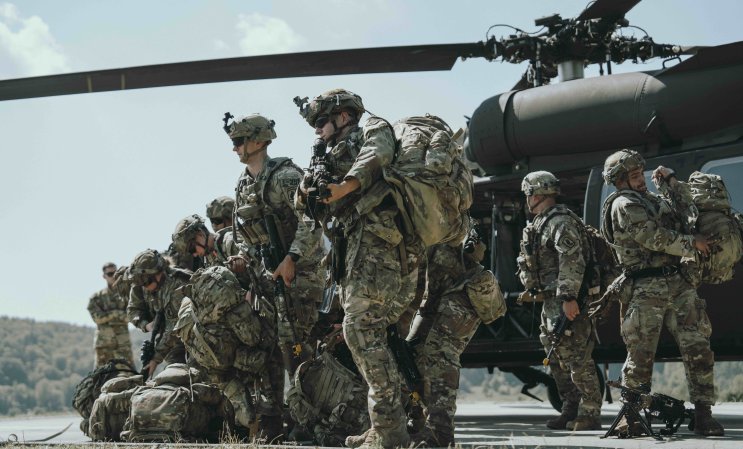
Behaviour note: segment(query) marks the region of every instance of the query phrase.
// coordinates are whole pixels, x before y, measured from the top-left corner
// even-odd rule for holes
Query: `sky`
[[[0,232],[4,257],[0,258],[0,315],[93,325],[85,307],[91,294],[105,286],[100,270],[105,261],[128,265],[137,253],[148,248],[165,250],[177,221],[193,212],[205,216],[205,205],[217,196],[231,195],[242,168],[223,130],[221,119],[227,110],[237,116],[260,112],[275,121],[278,137],[270,147],[271,156],[290,156],[302,167],[308,166],[313,130],[301,119],[291,99],[296,95],[312,97],[338,86],[362,95],[367,109],[390,120],[428,112],[442,117],[457,129],[482,101],[513,87],[526,66],[467,59],[447,72],[358,75],[236,82],[64,96],[0,102]],[[0,79],[173,62],[267,54],[352,48],[480,41],[492,24],[508,24],[534,32],[534,19],[556,13],[573,18],[585,7],[587,0],[451,1],[430,0],[214,1],[179,0],[118,2],[101,0],[55,1],[32,0],[0,2]],[[658,42],[686,45],[714,45],[743,40],[743,1],[644,0],[626,15],[631,24],[642,27]],[[614,72],[658,69],[660,60],[646,64],[614,66]],[[493,33],[499,37],[509,30],[497,27]],[[586,70],[586,76],[597,76],[596,68]]]

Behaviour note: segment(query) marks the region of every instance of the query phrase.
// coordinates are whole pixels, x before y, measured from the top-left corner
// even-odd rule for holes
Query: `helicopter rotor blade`
[[[218,59],[122,68],[4,80],[0,80],[0,101],[27,98],[169,86],[248,80],[353,74],[451,70],[458,57],[487,56],[486,44],[480,43],[462,43],[338,50]]]
[[[578,16],[577,20],[585,20],[605,18],[612,19],[620,19],[642,0],[596,0],[591,4]]]
[[[698,50],[695,55],[678,64],[663,71],[659,76],[686,71],[699,70],[703,70],[735,64],[743,64],[743,41],[740,41],[732,43],[710,47],[696,47]]]

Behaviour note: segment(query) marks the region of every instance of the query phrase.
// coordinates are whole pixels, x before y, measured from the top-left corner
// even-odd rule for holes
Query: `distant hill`
[[[76,385],[93,368],[94,362],[93,344],[94,328],[55,322],[37,322],[33,320],[0,316],[0,389],[0,415],[13,415],[31,413],[39,414],[72,410],[71,406],[72,396]],[[135,330],[130,332],[137,357],[140,345],[145,334]]]

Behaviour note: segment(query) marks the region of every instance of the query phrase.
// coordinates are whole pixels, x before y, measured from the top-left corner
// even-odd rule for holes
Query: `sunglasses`
[[[105,271],[104,276],[109,277],[113,277],[115,273],[116,272],[106,272]]]
[[[237,137],[239,138],[235,138],[231,139],[234,147],[238,147],[242,146],[245,142],[245,138],[243,137]]]
[[[211,218],[210,221],[212,225],[222,225],[225,221],[224,219],[220,218]]]
[[[148,276],[145,280],[142,286],[147,286],[153,283],[156,283],[157,281],[156,277],[154,276]]]
[[[327,115],[320,115],[316,120],[314,126],[316,128],[321,128],[325,126],[329,121],[331,116]]]

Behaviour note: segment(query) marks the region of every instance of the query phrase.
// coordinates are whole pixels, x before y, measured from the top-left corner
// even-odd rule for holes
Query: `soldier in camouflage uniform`
[[[382,168],[390,164],[394,158],[396,146],[395,138],[389,123],[377,117],[370,118],[363,127],[358,123],[365,110],[361,98],[347,90],[336,89],[318,96],[299,112],[328,147],[329,172],[332,178],[327,185],[329,197],[315,201],[308,194],[315,191],[313,176],[306,177],[301,187],[300,206],[312,214],[325,229],[333,228],[332,245],[335,279],[340,288],[340,298],[345,314],[343,322],[344,337],[356,363],[369,386],[368,402],[372,428],[363,435],[346,438],[346,445],[351,447],[380,445],[385,448],[408,445],[409,439],[400,394],[401,380],[394,357],[387,343],[387,326],[395,324],[415,296],[419,262],[424,250],[423,244],[413,236],[404,236],[397,221],[399,212],[390,195],[390,189],[382,178]]]
[[[189,271],[169,267],[161,254],[151,248],[138,254],[129,267],[127,275],[133,286],[131,290],[127,310],[127,314],[131,323],[144,332],[152,332],[158,312],[164,314],[164,324],[160,330],[162,335],[157,342],[153,359],[148,363],[149,375],[153,373],[159,363],[164,360],[168,363],[185,363],[185,350],[182,343],[169,337],[178,317],[178,312],[183,295],[179,288],[187,283],[191,275]]]
[[[593,322],[588,316],[588,306],[581,309],[578,300],[585,301],[585,293],[579,299],[579,292],[588,286],[583,286],[584,274],[591,257],[590,246],[582,221],[565,206],[557,203],[556,197],[560,193],[559,182],[553,174],[545,171],[538,171],[527,174],[522,183],[522,190],[525,194],[528,208],[535,218],[524,230],[521,246],[521,253],[518,258],[519,277],[527,292],[543,299],[540,338],[548,354],[553,345],[549,337],[559,316],[563,313],[572,323],[572,335],[562,335],[560,344],[555,347],[549,365],[563,403],[562,412],[558,417],[547,422],[548,428],[575,430],[595,430],[601,428],[600,415],[602,399],[594,362],[591,355],[595,343]]]
[[[695,290],[679,272],[680,259],[710,252],[707,240],[703,235],[690,235],[687,225],[696,217],[697,211],[693,204],[688,185],[677,180],[672,170],[660,166],[653,172],[652,179],[662,196],[648,192],[643,171],[646,163],[640,154],[632,150],[621,150],[609,156],[605,162],[603,176],[606,183],[616,187],[617,191],[605,200],[603,211],[602,233],[614,247],[624,273],[615,282],[621,285],[624,313],[621,329],[628,354],[623,369],[623,384],[632,388],[650,388],[654,359],[661,330],[664,324],[678,344],[686,372],[691,401],[695,404],[695,433],[702,435],[723,435],[724,429],[711,415],[711,406],[715,401],[713,373],[714,355],[710,348],[711,324],[705,310],[704,300],[698,297]],[[624,429],[633,433],[637,430],[630,421]]]
[[[206,211],[207,218],[209,219],[213,230],[216,234],[223,229],[232,227],[233,225],[234,199],[227,196],[221,196],[211,201],[207,206]]]
[[[121,296],[113,289],[114,277],[116,270],[116,265],[112,263],[106,263],[103,267],[103,276],[107,283],[107,287],[91,296],[88,305],[88,310],[97,327],[94,339],[94,344],[96,356],[95,368],[104,364],[110,359],[123,358],[133,364],[130,338],[127,325],[126,308],[128,296]]]
[[[220,266],[226,266],[229,258],[239,254],[239,243],[235,242],[232,227],[222,228],[215,233],[209,232],[203,219],[198,215],[193,214],[180,220],[172,235],[172,246],[177,252],[191,255],[196,258],[201,258],[203,267]]]
[[[278,374],[267,370],[267,362],[279,351],[273,322],[260,318],[245,300],[245,293],[234,274],[222,266],[215,266],[195,272],[186,291],[189,297],[182,301],[178,321],[173,330],[186,346],[189,355],[205,370],[208,380],[220,387],[233,404],[237,423],[247,431],[258,414],[260,436],[270,442],[281,433],[276,417],[280,411],[280,398],[276,396],[271,377]],[[278,375],[282,375],[279,362]]]
[[[236,190],[234,233],[240,236],[240,258],[234,258],[229,267],[239,274],[247,267],[254,275],[254,294],[270,300],[270,307],[260,313],[275,315],[280,345],[286,370],[292,376],[298,365],[314,356],[315,342],[310,341],[310,333],[318,318],[317,309],[322,298],[323,272],[320,261],[324,256],[324,250],[319,239],[320,229],[312,230],[294,209],[294,194],[303,175],[303,171],[288,158],[282,157],[273,158],[268,155],[267,148],[277,136],[274,127],[274,122],[258,114],[252,114],[234,121],[224,128],[233,143],[233,149],[246,166],[237,183]],[[282,272],[285,295],[275,294],[274,282],[265,283],[272,277],[271,270],[287,259],[293,270]],[[268,261],[273,249],[282,260]],[[271,227],[276,229],[275,241],[271,241],[270,234]],[[316,236],[312,238],[303,237],[314,232]]]
[[[424,379],[422,401],[426,409],[425,427],[418,433],[411,436],[414,444],[423,443],[431,447],[454,447],[454,417],[456,410],[456,399],[461,367],[460,356],[482,321],[472,303],[465,286],[485,270],[480,263],[484,255],[485,247],[473,227],[465,243],[439,244],[428,249],[425,292],[424,299],[413,321],[410,333],[407,338],[417,354],[416,363]],[[495,294],[501,307],[501,316],[505,311],[505,303],[496,280],[493,276],[487,290]]]

